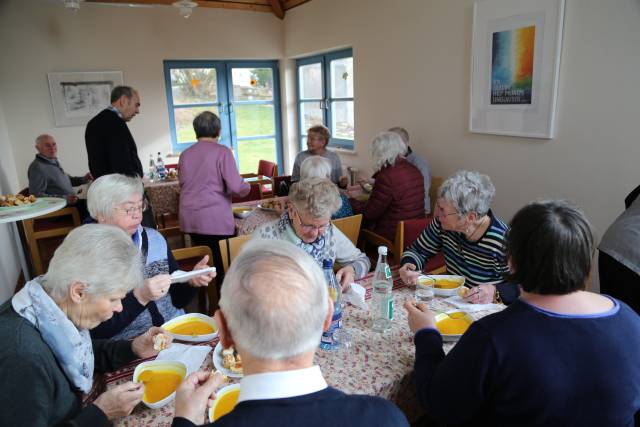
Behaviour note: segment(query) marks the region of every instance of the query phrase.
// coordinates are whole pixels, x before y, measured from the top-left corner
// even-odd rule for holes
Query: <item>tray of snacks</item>
[[[0,210],[19,210],[31,208],[33,206],[43,203],[43,199],[39,199],[33,195],[26,196],[19,194],[8,194],[6,195],[0,195]]]
[[[261,202],[257,207],[264,210],[269,211],[280,213],[284,211],[286,207],[286,201],[278,199],[266,199]]]

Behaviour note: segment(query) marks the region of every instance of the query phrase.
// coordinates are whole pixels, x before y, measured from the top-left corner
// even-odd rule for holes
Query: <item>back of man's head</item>
[[[134,90],[132,87],[128,86],[117,86],[112,90],[111,94],[110,101],[112,104],[116,102],[123,96],[124,96],[129,99],[133,98]]]
[[[221,293],[220,306],[230,332],[236,345],[256,358],[274,360],[288,359],[313,350],[318,346],[328,311],[328,294],[322,271],[313,258],[299,248],[290,243],[279,240],[256,240],[248,243],[240,254],[233,262],[225,277]]]
[[[405,128],[401,127],[393,127],[389,129],[388,128],[388,132],[394,132],[401,136],[401,137],[403,141],[407,146],[409,143],[409,134],[407,130]]]

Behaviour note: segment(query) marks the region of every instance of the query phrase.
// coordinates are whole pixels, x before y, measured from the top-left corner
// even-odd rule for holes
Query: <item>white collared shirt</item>
[[[276,399],[294,397],[313,393],[327,388],[327,383],[323,377],[319,366],[315,365],[311,367],[294,370],[255,374],[246,376],[241,381],[238,402],[253,400],[257,400]]]

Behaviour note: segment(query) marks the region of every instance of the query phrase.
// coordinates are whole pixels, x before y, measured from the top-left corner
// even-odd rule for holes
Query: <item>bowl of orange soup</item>
[[[175,318],[163,324],[161,327],[171,334],[176,340],[194,342],[205,342],[214,339],[218,333],[218,329],[213,318],[199,313],[190,313]]]
[[[441,313],[435,316],[436,327],[441,334],[444,341],[457,341],[467,330],[474,321],[466,312],[459,310],[451,310],[444,313]]]
[[[143,383],[145,388],[142,401],[146,406],[153,409],[160,408],[175,399],[176,389],[185,377],[187,370],[185,365],[181,362],[176,361],[154,360],[155,361],[144,362],[140,364],[135,368],[133,376],[133,381],[139,383]]]
[[[433,285],[435,295],[442,296],[451,296],[458,295],[459,288],[465,284],[465,277],[457,275],[420,275],[417,281],[427,281]]]
[[[209,410],[209,419],[212,423],[232,411],[235,407],[239,398],[240,388],[240,384],[231,384],[222,388],[216,393],[216,397],[213,404]]]

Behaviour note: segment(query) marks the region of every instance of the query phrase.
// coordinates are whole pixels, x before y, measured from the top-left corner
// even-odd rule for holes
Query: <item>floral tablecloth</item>
[[[289,197],[286,196],[282,197],[278,197],[233,204],[232,207],[248,206],[254,208],[246,218],[235,218],[236,230],[237,235],[241,235],[252,234],[255,229],[261,225],[275,220],[279,217],[281,212],[273,210],[268,210],[256,207],[260,204],[274,200],[279,200],[283,202],[287,201]]]
[[[343,315],[344,328],[351,333],[354,347],[347,353],[320,350],[316,351],[315,362],[320,366],[328,384],[347,393],[374,395],[394,401],[403,411],[411,423],[416,420],[424,413],[418,403],[414,387],[411,381],[415,349],[413,342],[413,335],[408,327],[406,312],[402,307],[404,300],[413,296],[414,289],[404,286],[399,277],[396,266],[392,270],[394,281],[394,320],[390,329],[383,333],[378,333],[371,330],[369,313],[352,306],[346,306]],[[132,414],[115,421],[114,426],[170,426],[174,411],[174,404],[170,403],[159,409],[151,410],[141,404],[136,407]],[[104,377],[106,387],[110,388],[127,381],[131,380],[134,367],[142,361],[137,361],[126,367]],[[437,297],[431,304],[432,308],[437,311],[444,311],[455,308]],[[367,300],[371,295],[372,273],[357,281],[367,289]],[[476,320],[496,311],[480,311],[469,314]],[[203,369],[211,369],[212,365],[211,352],[203,364]],[[447,353],[456,343],[444,343],[444,349]],[[213,347],[217,344],[217,339],[204,344]],[[237,382],[240,380],[229,378],[230,382]]]
[[[179,208],[179,200],[180,188],[178,180],[173,181],[149,182],[145,182],[144,187],[152,208],[155,215],[161,215],[165,213],[170,214],[178,214]]]

